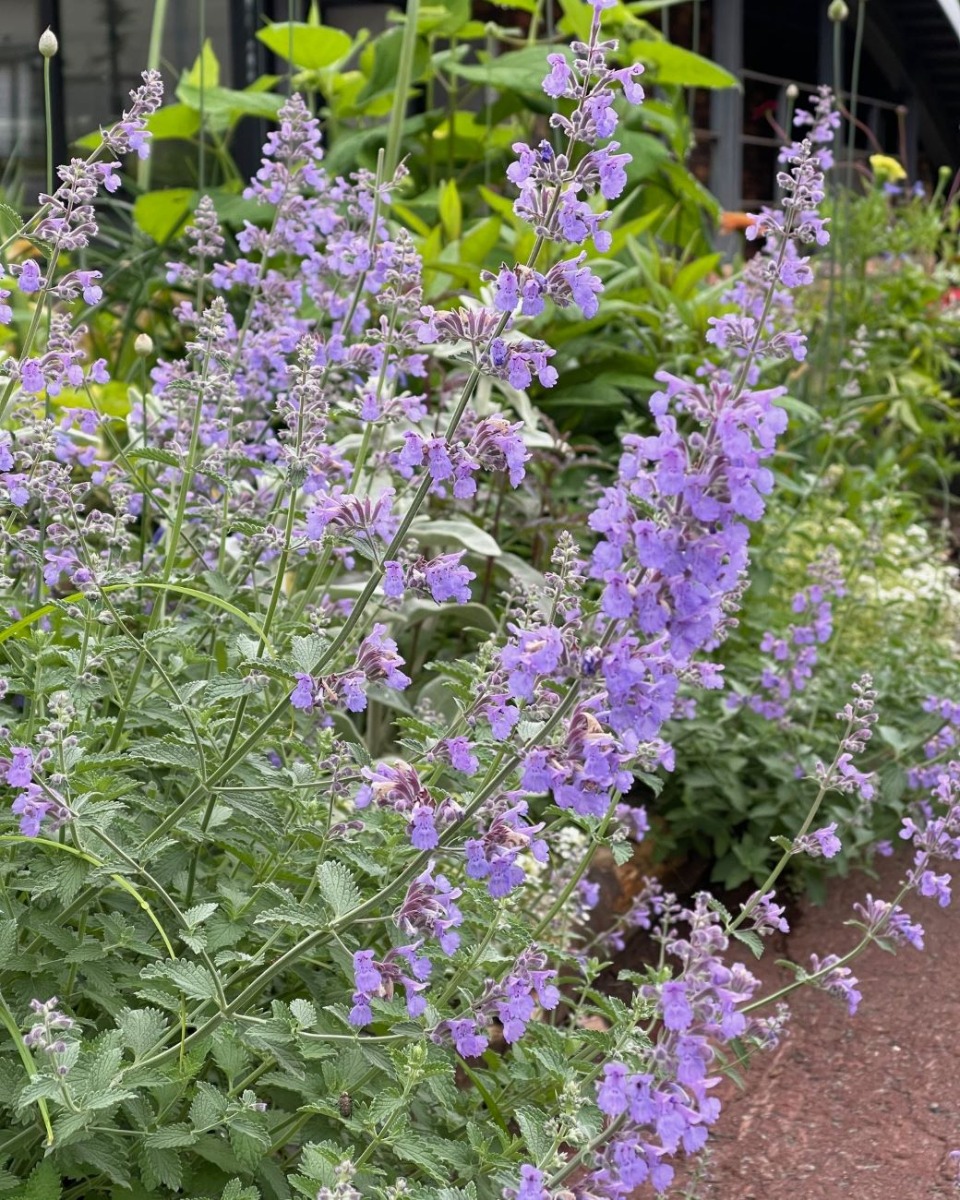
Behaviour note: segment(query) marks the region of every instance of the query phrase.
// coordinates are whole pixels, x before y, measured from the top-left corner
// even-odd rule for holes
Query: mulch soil
[[[960,876],[956,874],[954,906],[941,910],[934,901],[911,897],[907,909],[926,929],[926,950],[901,947],[895,957],[873,946],[852,965],[864,999],[852,1018],[844,1002],[812,988],[799,989],[790,996],[792,1018],[779,1048],[756,1056],[746,1075],[744,1092],[725,1079],[719,1092],[725,1107],[695,1171],[681,1170],[668,1195],[673,1200],[920,1200],[960,1196],[950,1154],[960,1143]],[[780,956],[807,966],[811,954],[843,953],[857,943],[859,930],[844,925],[867,892],[884,899],[894,895],[907,862],[899,857],[877,861],[878,880],[859,874],[832,881],[825,906],[802,904],[792,913],[791,931],[752,968],[770,992],[793,978],[773,961]]]

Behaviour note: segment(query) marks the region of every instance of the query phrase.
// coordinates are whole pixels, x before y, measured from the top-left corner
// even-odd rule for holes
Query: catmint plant
[[[151,73],[90,160],[73,162],[24,232],[36,250],[10,270],[32,317],[19,357],[7,359],[0,480],[3,491],[3,781],[9,790],[0,914],[3,1109],[0,1166],[16,1179],[93,1199],[136,1185],[142,1195],[379,1197],[622,1197],[637,1187],[668,1188],[676,1156],[700,1153],[721,1110],[715,1089],[728,1045],[769,1048],[783,1035],[787,1011],[731,953],[736,941],[754,950],[787,924],[772,885],[795,856],[830,856],[844,834],[823,801],[875,786],[859,762],[876,717],[870,680],[857,684],[834,760],[813,767],[817,796],[768,882],[733,915],[707,893],[677,898],[651,879],[623,918],[595,931],[599,893],[588,869],[599,845],[623,858],[651,827],[643,805],[676,762],[669,731],[692,714],[700,691],[724,686],[714,653],[731,631],[748,580],[750,526],[764,518],[777,439],[787,425],[782,388],[759,387],[760,360],[803,351],[802,336],[772,330],[773,304],[811,278],[810,249],[828,236],[817,212],[832,111],[823,94],[783,164],[784,211],[757,220],[764,246],[741,317],[713,324],[716,358],[694,377],[659,371],[648,433],[626,435],[615,479],[585,498],[584,537],[558,536],[547,572],[504,585],[488,608],[474,590],[500,549],[481,525],[504,491],[525,488],[536,441],[513,407],[525,387],[556,383],[554,348],[525,328],[548,305],[598,314],[604,293],[590,256],[611,248],[608,207],[627,186],[617,127],[642,96],[639,67],[612,67],[602,21],[609,0],[591,0],[589,37],[546,61],[556,140],[514,145],[515,211],[534,231],[528,257],[487,272],[484,291],[446,308],[423,304],[420,254],[390,209],[404,172],[330,176],[324,165],[319,122],[299,95],[287,98],[246,195],[262,215],[232,236],[205,199],[157,288],[169,297],[179,342],[136,341],[150,381],[119,420],[101,405],[107,367],[90,358],[78,306],[108,303],[107,282],[80,264],[97,227],[96,196],[119,186],[120,155],[145,155],[160,83]],[[902,826],[915,854],[901,896],[860,906],[864,940],[923,941],[900,904],[907,892],[949,900],[939,863],[960,851],[954,779],[944,774],[933,799]],[[597,981],[632,927],[649,931],[659,961],[624,975],[630,998],[606,996]],[[818,958],[796,978],[856,1002],[850,955]],[[830,562],[795,606],[816,611],[795,647],[822,640]],[[459,617],[458,639],[422,650],[421,626]]]

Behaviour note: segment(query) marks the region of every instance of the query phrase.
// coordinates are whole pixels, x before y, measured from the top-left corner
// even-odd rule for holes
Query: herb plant
[[[821,153],[834,122],[829,95],[814,97],[807,137],[784,151],[784,207],[757,224],[766,248],[741,315],[719,318],[713,340],[731,354],[697,378],[659,372],[649,436],[627,435],[615,481],[584,501],[585,543],[562,531],[543,574],[498,567],[499,547],[484,527],[503,490],[526,488],[532,431],[508,409],[531,383],[555,384],[554,349],[524,328],[547,305],[598,312],[603,288],[587,254],[609,250],[604,207],[624,190],[627,157],[613,140],[623,106],[642,102],[639,67],[611,65],[602,20],[611,0],[592,0],[587,37],[548,58],[544,86],[564,148],[518,143],[508,175],[534,236],[527,257],[491,273],[490,300],[445,309],[423,303],[420,256],[389,212],[392,179],[361,169],[348,180],[325,172],[317,122],[299,95],[286,101],[246,197],[263,205],[267,221],[245,226],[230,256],[212,203],[200,203],[183,251],[167,268],[183,350],[159,355],[146,335],[136,345],[150,376],[122,417],[101,408],[107,364],[90,358],[83,310],[115,303],[82,258],[97,230],[96,194],[117,186],[120,154],[145,154],[160,92],[153,72],[89,158],[68,164],[22,235],[35,250],[11,265],[2,320],[14,289],[30,315],[17,356],[6,358],[0,467],[4,522],[4,781],[10,791],[0,889],[1,1186],[27,1197],[340,1197],[621,1197],[637,1187],[668,1188],[676,1155],[700,1152],[719,1113],[715,1073],[780,1038],[789,991],[812,982],[855,1006],[860,996],[848,962],[874,940],[922,944],[922,930],[899,907],[907,891],[950,899],[935,860],[960,854],[960,810],[949,774],[902,827],[917,855],[898,897],[863,906],[859,947],[797,967],[797,981],[768,998],[744,964],[725,960],[734,939],[754,952],[785,920],[772,886],[795,855],[834,852],[838,826],[817,822],[826,797],[874,786],[860,764],[877,716],[869,678],[854,684],[831,761],[813,766],[810,808],[762,887],[733,913],[705,892],[681,901],[651,881],[624,923],[594,936],[584,919],[596,897],[587,869],[598,845],[623,858],[647,828],[643,805],[675,758],[664,732],[723,678],[711,655],[729,633],[747,581],[750,525],[763,519],[777,438],[788,425],[782,389],[759,387],[759,361],[805,350],[771,299],[810,280],[809,244],[823,242]],[[625,976],[629,1003],[604,995],[596,980],[630,923],[653,930],[660,959]],[[424,662],[417,631],[450,613],[459,633]]]

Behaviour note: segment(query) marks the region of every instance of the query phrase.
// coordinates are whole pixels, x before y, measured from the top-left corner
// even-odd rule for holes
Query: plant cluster
[[[21,235],[30,246],[1,297],[30,314],[16,354],[4,358],[0,451],[3,575],[2,775],[11,803],[0,836],[1,1187],[33,1197],[314,1197],[457,1200],[623,1197],[642,1185],[663,1193],[679,1156],[700,1153],[720,1112],[716,1075],[781,1037],[793,988],[817,985],[855,1009],[860,995],[849,963],[873,941],[922,945],[922,929],[901,907],[908,892],[950,901],[941,861],[960,858],[960,783],[952,769],[923,780],[933,791],[900,827],[915,859],[896,898],[864,901],[858,947],[796,966],[796,981],[769,997],[732,952],[787,926],[773,884],[798,856],[833,856],[843,830],[817,822],[827,795],[871,797],[864,757],[877,721],[875,688],[864,676],[840,712],[834,753],[808,771],[816,794],[764,884],[733,913],[706,892],[682,900],[651,881],[623,923],[596,936],[587,922],[598,896],[587,870],[599,845],[623,860],[648,827],[643,807],[676,762],[671,730],[724,682],[713,654],[733,632],[748,580],[750,526],[763,520],[775,480],[770,464],[788,421],[783,388],[762,386],[761,363],[806,355],[805,339],[788,326],[788,295],[811,279],[810,248],[825,242],[823,157],[834,120],[829,94],[814,96],[803,138],[783,151],[783,207],[757,222],[763,251],[744,286],[742,312],[712,325],[718,357],[697,375],[660,370],[648,432],[627,434],[615,478],[581,499],[583,540],[561,532],[545,572],[508,562],[485,527],[506,492],[528,489],[538,433],[522,420],[525,387],[557,383],[556,350],[525,323],[547,308],[602,315],[603,287],[591,255],[611,248],[606,209],[627,187],[627,154],[615,139],[624,111],[643,102],[639,65],[621,65],[602,23],[614,0],[591,0],[585,35],[549,59],[543,86],[558,139],[514,145],[515,214],[533,230],[527,256],[490,272],[488,296],[448,307],[424,303],[421,256],[389,210],[397,177],[360,169],[347,179],[325,169],[318,122],[297,94],[285,101],[246,195],[267,217],[244,225],[232,254],[212,202],[200,202],[180,254],[166,267],[181,339],[158,356],[148,336],[137,338],[145,376],[128,414],[102,408],[108,363],[93,358],[82,306],[117,304],[96,271],[79,264],[97,228],[96,196],[116,184],[119,155],[146,152],[160,94],[153,72],[87,158],[72,160]],[[773,694],[830,625],[827,594],[842,590],[828,558],[798,598],[796,630],[768,641],[775,668],[747,696]],[[646,969],[624,972],[628,1001],[605,996],[597,979],[630,924],[650,930],[661,953]],[[957,710],[931,696],[932,765],[948,746]],[[453,617],[457,631],[435,651],[421,628]]]

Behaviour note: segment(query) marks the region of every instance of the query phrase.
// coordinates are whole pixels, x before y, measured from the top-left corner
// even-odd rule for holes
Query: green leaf
[[[195,771],[200,766],[195,749],[179,743],[166,741],[156,738],[146,738],[131,745],[126,751],[131,757],[157,764],[176,766]]]
[[[197,193],[192,189],[179,187],[146,192],[136,198],[133,208],[133,216],[136,226],[144,233],[159,244],[163,244],[180,234],[191,217],[197,202]]]
[[[755,931],[739,929],[733,931],[733,936],[748,947],[758,960],[762,957],[764,950],[762,939]]]
[[[226,1184],[221,1195],[221,1200],[260,1200],[261,1194],[258,1188],[252,1185],[244,1186],[239,1178],[235,1177]]]
[[[403,38],[403,28],[397,28],[382,35],[363,51],[361,65],[368,79],[356,98],[356,105],[361,108],[382,96],[390,95],[394,92],[398,75]],[[418,38],[415,48],[411,79],[415,81],[421,77],[429,65],[429,54],[426,43]]]
[[[361,895],[351,872],[342,864],[334,860],[326,860],[317,870],[317,879],[321,893],[337,917],[357,907],[361,902]]]
[[[144,1137],[144,1144],[150,1147],[161,1149],[194,1145],[201,1135],[192,1126],[186,1123],[175,1123],[152,1132],[147,1133]]]
[[[534,46],[492,57],[481,63],[467,63],[451,60],[446,63],[446,70],[450,73],[478,84],[498,89],[524,93],[542,94],[542,82],[549,70],[542,47]],[[569,63],[574,55],[564,46],[551,47],[552,52],[562,54]]]
[[[291,639],[291,650],[293,657],[304,672],[311,673],[330,640],[322,634],[315,633],[303,636],[297,635]]]
[[[188,927],[193,928],[204,923],[207,920],[216,912],[219,906],[216,902],[207,902],[190,907],[184,913],[184,918]]]
[[[462,230],[462,206],[456,183],[453,179],[441,183],[439,190],[438,205],[438,210],[444,234],[449,241],[454,241],[459,238]]]
[[[684,87],[699,87],[712,89],[741,87],[737,78],[721,66],[694,52],[665,41],[640,40],[630,43],[629,55],[654,71],[657,84],[666,84]]]
[[[280,58],[306,70],[316,70],[330,66],[348,55],[353,46],[350,36],[338,29],[295,22],[276,22],[256,32],[256,37]]]
[[[133,1009],[125,1008],[118,1014],[117,1023],[124,1045],[130,1048],[136,1058],[145,1057],[157,1044],[161,1039],[168,1026],[168,1020],[163,1013],[155,1009]]]
[[[173,467],[180,468],[183,461],[181,457],[169,451],[148,447],[131,450],[127,452],[126,457],[133,462],[145,461],[168,465]]]
[[[422,517],[413,522],[410,532],[426,542],[454,542],[483,557],[498,557],[501,553],[499,545],[491,535],[465,518],[438,519]]]
[[[141,1143],[139,1149],[139,1158],[144,1186],[151,1190],[163,1185],[175,1191],[180,1189],[182,1181],[182,1168],[179,1154],[172,1148],[160,1148]]]
[[[283,104],[285,97],[272,93],[265,93],[253,88],[238,90],[220,87],[206,87],[202,94],[203,117],[205,125],[212,130],[224,132],[244,116],[251,116],[274,120]],[[184,80],[178,85],[176,96],[184,103],[199,112],[201,105],[201,93],[199,88]]]
[[[23,227],[24,222],[15,209],[8,204],[4,203],[0,203],[0,232],[2,232],[8,237],[17,234]]]
[[[198,133],[200,126],[199,112],[190,106],[180,103],[165,105],[147,118],[146,126],[154,140],[172,140],[176,139],[189,140]]]
[[[290,1000],[290,1009],[299,1026],[303,1029],[311,1029],[317,1022],[317,1013],[313,1004],[307,1000],[299,999]]]
[[[31,1173],[15,1200],[60,1200],[61,1192],[60,1173],[50,1161],[46,1160],[38,1164]]]
[[[206,89],[218,86],[220,78],[220,66],[209,37],[204,43],[201,53],[195,60],[193,67],[184,75],[187,82],[198,88],[202,86]]]
[[[140,975],[141,979],[163,979],[168,981],[190,998],[195,999],[213,999],[216,995],[216,988],[209,972],[198,964],[188,960],[179,959],[174,961],[150,964],[142,969]]]
[[[444,3],[421,4],[417,16],[417,32],[428,36],[448,38],[459,33],[470,19],[470,0],[444,0]]]
[[[549,1158],[553,1147],[553,1134],[551,1130],[552,1123],[543,1111],[532,1107],[519,1107],[514,1114],[526,1144],[527,1153],[526,1157],[533,1161],[543,1162]]]

